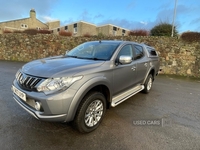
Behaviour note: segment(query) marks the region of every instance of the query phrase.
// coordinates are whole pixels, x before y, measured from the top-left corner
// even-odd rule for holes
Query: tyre
[[[149,74],[145,82],[144,87],[143,93],[149,93],[150,89],[151,90],[153,83],[153,78],[151,74]]]
[[[80,104],[77,111],[76,116],[74,120],[74,124],[79,131],[83,133],[87,133],[92,131],[96,129],[98,127],[102,120],[106,110],[106,100],[103,94],[99,92],[92,92],[86,95],[86,96]]]

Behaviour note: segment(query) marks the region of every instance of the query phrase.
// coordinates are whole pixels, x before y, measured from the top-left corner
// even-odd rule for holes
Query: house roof
[[[101,27],[108,26],[112,26],[123,29],[129,31],[131,30],[115,25],[111,24],[106,24],[104,25],[97,26],[98,28]]]
[[[16,21],[25,20],[30,18],[20,18],[22,19],[17,19],[11,20],[0,22],[1,23],[6,23]]]
[[[7,23],[15,21],[18,21],[30,19],[30,17],[28,18],[24,18],[12,20],[0,22],[0,24],[3,23]],[[44,23],[36,18],[36,20],[47,26],[49,26],[45,23]]]

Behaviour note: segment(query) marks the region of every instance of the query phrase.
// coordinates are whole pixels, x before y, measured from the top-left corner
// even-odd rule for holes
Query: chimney
[[[30,18],[32,19],[36,19],[36,13],[34,9],[31,9],[30,12]]]

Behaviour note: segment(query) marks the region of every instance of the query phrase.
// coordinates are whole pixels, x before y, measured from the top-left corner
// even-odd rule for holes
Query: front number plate
[[[13,92],[23,100],[26,101],[26,94],[17,89],[15,86],[12,86]]]

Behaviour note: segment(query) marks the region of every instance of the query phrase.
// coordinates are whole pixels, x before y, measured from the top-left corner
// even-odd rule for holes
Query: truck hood
[[[49,78],[50,77],[57,77],[72,76],[80,72],[85,71],[90,69],[95,68],[103,64],[104,62],[105,61],[100,61],[84,59],[80,59],[68,57],[59,56],[61,57],[54,57],[43,59],[33,61],[26,64],[22,67],[22,71],[27,74],[34,76],[41,77]]]

